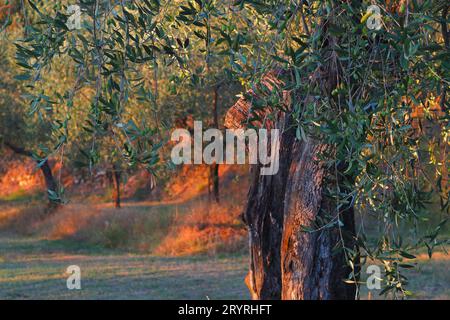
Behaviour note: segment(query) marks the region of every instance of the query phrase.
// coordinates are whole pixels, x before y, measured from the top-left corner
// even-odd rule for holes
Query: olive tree
[[[412,259],[417,248],[426,247],[431,257],[434,248],[446,242],[437,236],[448,216],[448,158],[446,154],[449,130],[447,100],[449,53],[447,1],[379,1],[374,8],[369,1],[286,0],[280,1],[226,1],[200,0],[175,2],[154,0],[134,1],[95,0],[77,2],[83,17],[80,29],[69,29],[66,2],[44,11],[30,0],[26,9],[33,12],[35,20],[27,19],[26,35],[17,41],[17,62],[25,69],[22,77],[34,91],[29,98],[35,102],[47,72],[59,57],[67,57],[76,75],[72,88],[56,100],[69,124],[74,108],[74,97],[85,87],[92,91],[87,121],[93,138],[107,137],[116,141],[117,147],[129,163],[152,168],[158,161],[159,149],[164,141],[156,128],[162,121],[155,112],[153,122],[130,122],[129,112],[134,100],[149,101],[158,96],[158,86],[150,75],[167,70],[173,71],[175,84],[180,87],[199,81],[199,75],[193,66],[195,47],[206,51],[207,67],[211,45],[228,59],[227,72],[245,87],[243,95],[227,114],[226,123],[229,127],[268,127],[281,129],[280,150],[280,170],[275,176],[259,176],[260,166],[254,166],[248,201],[244,214],[250,237],[250,271],[246,281],[254,299],[357,299],[362,264],[368,260],[384,265],[383,292],[398,296],[406,296],[404,269],[412,267],[406,260]],[[444,219],[435,227],[423,232],[419,230],[433,212],[429,203],[438,199]],[[60,130],[51,153],[59,152],[70,138],[65,130]],[[412,111],[419,106],[425,115],[415,127]],[[412,229],[413,237],[407,237],[403,231]],[[34,103],[34,108],[39,111],[40,103]]]

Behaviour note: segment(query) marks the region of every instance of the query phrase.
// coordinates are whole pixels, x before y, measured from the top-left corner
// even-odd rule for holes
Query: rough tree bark
[[[291,161],[284,200],[284,224],[281,250],[282,264],[282,299],[312,299],[316,300],[355,299],[356,289],[355,285],[345,283],[352,271],[346,260],[344,248],[354,250],[355,244],[352,237],[355,233],[353,208],[349,208],[338,215],[335,211],[336,205],[334,201],[324,196],[323,193],[325,184],[335,184],[326,178],[327,172],[318,156],[325,151],[326,146],[311,139],[301,142],[295,141],[292,150],[293,157]],[[315,221],[334,222],[331,227],[318,226]],[[315,231],[305,233],[304,226]]]
[[[261,166],[257,165],[252,168],[251,183],[247,206],[243,216],[244,220],[248,227],[250,246],[251,259],[250,264],[250,271],[247,277],[246,282],[253,299],[280,299],[282,291],[281,246],[284,216],[284,199],[283,195],[290,191],[286,189],[286,183],[289,173],[289,168],[292,156],[291,147],[295,137],[289,131],[280,142],[280,159],[279,170],[277,174],[273,176],[264,176],[260,175]],[[278,127],[284,126],[282,120]]]
[[[303,227],[313,227],[318,219],[330,219],[324,215],[334,211],[335,205],[323,195],[326,173],[324,166],[317,156],[328,147],[310,138],[305,141],[297,141],[290,113],[277,112],[276,120],[259,122],[259,127],[276,128],[281,132],[279,156],[279,172],[272,176],[260,176],[260,165],[253,166],[247,205],[243,214],[243,218],[248,228],[250,249],[250,269],[246,282],[253,299],[355,299],[356,285],[345,284],[344,280],[348,278],[351,270],[346,263],[345,253],[342,247],[354,248],[354,217],[352,208],[340,213],[341,223],[329,228],[320,228],[314,232],[306,232]],[[242,97],[227,113],[224,125],[228,128],[241,128],[248,121],[252,103]],[[261,82],[268,88],[280,83],[275,73],[268,73]],[[263,120],[266,111],[259,111],[259,115]],[[286,103],[290,104],[289,99],[285,98]]]
[[[57,193],[57,184],[53,176],[51,168],[48,162],[48,160],[45,160],[43,164],[39,165],[44,178],[47,190],[47,194],[49,190],[50,191]],[[17,154],[29,157],[33,156],[32,152],[21,147],[15,145],[9,142],[4,142],[5,146],[6,146],[10,149]],[[53,203],[50,199],[48,200],[52,203]]]

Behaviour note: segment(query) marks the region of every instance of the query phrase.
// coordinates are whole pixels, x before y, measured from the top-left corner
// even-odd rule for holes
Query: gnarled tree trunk
[[[329,218],[336,207],[333,201],[324,196],[324,184],[329,182],[324,164],[318,158],[327,146],[311,138],[301,141],[297,140],[290,113],[278,112],[278,119],[268,124],[264,123],[259,125],[280,129],[279,172],[272,176],[260,175],[260,165],[254,165],[248,200],[243,216],[248,228],[250,249],[250,269],[246,282],[253,299],[354,299],[356,294],[356,285],[344,283],[352,271],[347,262],[344,247],[354,250],[354,222],[353,209],[349,208],[337,216]],[[225,122],[227,128],[240,128],[247,119],[252,105],[242,97],[228,112]],[[263,80],[266,86],[277,82],[272,73]],[[327,226],[316,226],[317,221],[330,221]],[[305,227],[311,230],[305,232]],[[258,115],[263,118],[263,114]]]

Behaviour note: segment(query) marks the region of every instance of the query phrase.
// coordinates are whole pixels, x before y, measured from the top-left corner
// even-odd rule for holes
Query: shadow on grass
[[[249,298],[243,280],[246,273],[247,263],[246,258],[241,256],[233,256],[218,258],[213,258],[204,256],[177,258],[161,257],[146,255],[136,255],[120,254],[108,255],[106,251],[100,256],[74,254],[70,251],[58,252],[58,246],[54,243],[48,247],[46,242],[36,241],[35,243],[23,242],[11,242],[7,250],[16,249],[16,253],[12,256],[5,257],[0,263],[0,299],[7,299],[191,299],[244,299]],[[78,265],[81,269],[81,276],[82,290],[71,291],[67,289],[65,269],[70,265]]]

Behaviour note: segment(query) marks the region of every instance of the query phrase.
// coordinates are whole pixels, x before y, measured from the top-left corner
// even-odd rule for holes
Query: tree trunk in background
[[[121,177],[121,173],[120,168],[119,168],[115,165],[114,164],[112,174],[114,189],[114,202],[115,208],[121,208],[121,196],[120,191]]]
[[[210,178],[212,185],[213,194],[214,200],[218,204],[220,200],[219,187],[219,164],[215,163],[210,166]],[[214,128],[219,129],[218,110],[218,94],[219,86],[215,86],[214,88],[213,105],[213,122]]]
[[[57,186],[57,184],[53,176],[51,168],[48,162],[48,160],[45,160],[43,164],[39,165],[42,173],[44,177],[45,182],[48,196],[49,196],[50,192],[54,192],[56,194],[58,193]],[[8,142],[3,143],[10,149],[17,154],[29,157],[33,156],[32,152],[21,147],[16,146]],[[54,204],[55,203],[49,199],[50,203]]]
[[[448,143],[446,139],[439,139],[440,143],[440,153],[442,166],[441,173],[441,192],[445,195],[447,195],[449,190],[449,180],[448,176],[449,171],[448,166],[449,159],[447,153],[447,147]],[[445,128],[441,128],[441,133],[444,129]]]
[[[212,195],[215,202],[218,203],[220,202],[219,187],[219,164],[213,163],[215,164],[210,165],[210,180],[212,184]]]
[[[448,152],[447,147],[449,143],[448,137],[445,139],[440,138],[440,151],[442,166],[441,189],[443,194],[447,196],[449,189],[449,171],[448,164],[449,160],[447,154]],[[442,15],[441,28],[443,36],[445,48],[450,51],[450,34],[448,28],[447,17],[449,9],[448,5],[443,8]],[[444,83],[443,82],[440,103],[441,112],[445,115],[447,111],[447,98],[448,84]],[[441,127],[441,138],[442,136],[442,132],[445,132],[445,128]]]
[[[44,176],[45,181],[47,189],[57,193],[57,184],[53,176],[51,168],[47,160],[46,160],[40,168]]]

